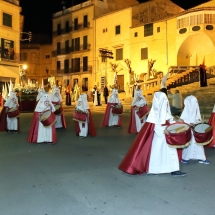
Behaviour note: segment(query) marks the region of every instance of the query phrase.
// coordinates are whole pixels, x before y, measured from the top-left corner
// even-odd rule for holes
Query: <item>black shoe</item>
[[[182,176],[186,176],[186,173],[184,173],[180,171],[174,171],[176,172],[171,172],[171,175],[174,177]]]

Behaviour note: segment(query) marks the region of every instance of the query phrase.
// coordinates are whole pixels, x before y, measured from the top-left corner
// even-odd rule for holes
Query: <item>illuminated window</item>
[[[203,14],[200,14],[196,15],[190,16],[190,25],[196,25],[204,23],[203,22]]]
[[[185,18],[178,19],[177,22],[177,28],[184,28],[188,26],[189,26],[189,17],[183,17]]]
[[[207,24],[215,24],[215,14],[204,14],[204,23]]]

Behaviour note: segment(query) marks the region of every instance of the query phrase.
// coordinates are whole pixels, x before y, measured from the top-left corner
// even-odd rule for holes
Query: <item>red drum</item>
[[[139,109],[136,113],[140,119],[141,121],[150,111],[150,109],[146,106],[148,105],[144,105],[144,106],[139,108]]]
[[[196,143],[197,144],[203,146],[209,144],[213,139],[213,130],[212,126],[206,123],[200,123],[202,124],[198,124],[194,126],[193,131],[194,136]]]
[[[169,134],[165,134],[166,139],[167,143],[170,147],[177,148],[183,148],[187,147],[190,143],[191,137],[192,137],[191,128],[188,124],[184,123],[180,123],[178,122],[173,124],[172,124],[166,127],[168,128],[166,128],[169,132]]]
[[[76,121],[80,122],[85,123],[87,119],[87,114],[83,112],[75,111],[73,115],[73,120]]]
[[[10,118],[14,118],[19,116],[20,114],[19,108],[17,107],[13,107],[15,108],[11,108],[8,112],[8,117]]]
[[[56,111],[53,113],[56,115],[61,115],[63,111],[63,109],[61,105],[60,104],[56,104],[55,106],[54,104]]]
[[[53,113],[49,110],[47,111],[46,111],[40,114],[40,121],[44,126],[45,127],[49,127],[53,125],[56,121],[56,118],[54,113]]]
[[[112,111],[113,115],[121,115],[123,112],[123,106],[121,105],[114,105],[116,106],[112,106]]]

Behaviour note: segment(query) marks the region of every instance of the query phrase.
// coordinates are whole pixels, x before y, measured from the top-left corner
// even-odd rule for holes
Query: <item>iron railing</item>
[[[81,30],[85,28],[89,28],[90,26],[90,22],[82,22],[84,23],[79,23],[77,26],[73,25],[74,26],[70,26],[67,28],[62,28],[59,30],[54,31],[52,32],[52,36],[54,37],[67,34],[73,31]]]
[[[83,45],[71,47],[65,48],[58,50],[56,50],[52,51],[52,57],[56,57],[58,55],[62,55],[69,54],[71,52],[85,51],[89,51],[90,49],[91,44],[85,44],[87,45]]]
[[[87,73],[91,73],[92,71],[92,66],[88,66],[86,71],[84,71],[84,67],[82,67],[75,69],[70,68],[66,69],[53,70],[51,71],[51,75],[56,76],[61,76],[66,75],[70,76],[70,75],[74,74],[78,73],[77,74],[82,72],[85,73],[85,72]]]

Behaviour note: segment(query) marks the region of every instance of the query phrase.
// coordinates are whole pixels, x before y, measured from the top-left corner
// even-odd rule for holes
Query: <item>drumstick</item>
[[[179,116],[175,115],[174,118],[176,121],[180,118]]]

